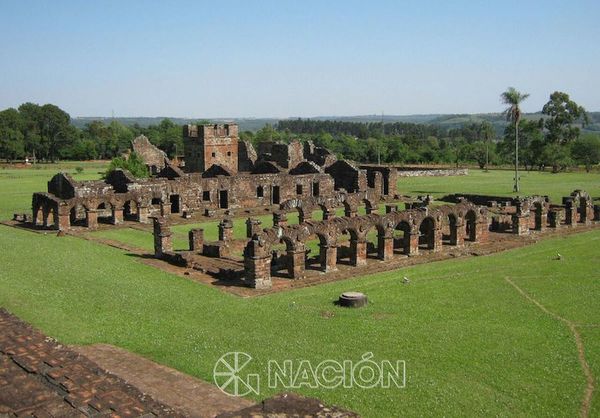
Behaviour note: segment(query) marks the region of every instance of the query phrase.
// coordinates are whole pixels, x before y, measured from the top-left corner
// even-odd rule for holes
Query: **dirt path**
[[[515,288],[522,296],[535,305],[542,311],[556,320],[560,321],[567,325],[574,337],[578,353],[578,358],[586,380],[586,384],[580,409],[580,416],[583,418],[587,418],[589,415],[592,398],[595,387],[595,380],[585,356],[585,349],[583,343],[583,341],[576,324],[569,320],[551,311],[524,291],[509,278],[505,276],[505,281]]]
[[[253,402],[240,397],[232,397],[222,392],[215,386],[206,382],[157,363],[118,347],[106,344],[96,344],[88,346],[71,347],[110,372],[120,377],[154,398],[183,411],[187,417],[213,417],[221,413],[232,412],[253,406]]]

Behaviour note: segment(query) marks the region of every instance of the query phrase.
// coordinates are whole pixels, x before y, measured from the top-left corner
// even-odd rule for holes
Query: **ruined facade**
[[[156,174],[165,168],[169,161],[165,152],[164,152],[152,144],[146,136],[141,135],[132,140],[132,148],[134,152],[140,156],[147,166],[149,171],[152,175]]]
[[[76,225],[95,229],[99,222],[116,225],[125,221],[149,222],[149,216],[168,216],[178,214],[186,217],[195,212],[208,215],[231,213],[237,209],[252,209],[260,208],[275,209],[285,201],[318,198],[330,198],[340,193],[368,196],[375,201],[393,196],[393,188],[386,188],[382,185],[396,182],[391,169],[374,172],[372,168],[362,169],[346,161],[338,161],[326,150],[310,144],[306,146],[296,141],[289,144],[269,142],[261,143],[258,154],[250,143],[239,141],[237,124],[224,125],[186,125],[183,130],[185,149],[185,171],[164,159],[164,164],[155,176],[147,179],[137,179],[125,170],[117,170],[101,181],[76,181],[66,173],[58,173],[48,183],[48,192],[34,193],[32,200],[33,224],[44,227],[64,230]],[[135,140],[150,164],[156,158],[156,168],[161,156],[152,152],[150,143],[143,139]],[[305,159],[305,148],[310,158]]]

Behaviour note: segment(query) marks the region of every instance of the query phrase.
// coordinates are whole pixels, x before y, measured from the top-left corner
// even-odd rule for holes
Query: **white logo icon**
[[[249,354],[242,352],[228,352],[219,358],[216,363],[213,370],[213,380],[220,390],[229,395],[234,396],[245,396],[252,392],[259,395],[259,374],[254,374],[244,373],[242,369],[253,359]]]

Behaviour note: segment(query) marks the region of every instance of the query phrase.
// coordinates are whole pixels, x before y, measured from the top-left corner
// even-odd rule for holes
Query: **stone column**
[[[577,218],[576,207],[574,207],[573,201],[572,199],[568,199],[565,203],[565,224],[568,226],[576,226],[577,222]]]
[[[273,226],[275,227],[279,226],[281,227],[286,226],[288,222],[287,215],[285,212],[279,211],[275,211],[277,212],[273,212]]]
[[[204,229],[200,228],[195,228],[197,229],[192,229],[188,232],[189,246],[190,251],[195,251],[199,253],[203,252],[204,233]]]
[[[525,235],[529,234],[529,215],[520,215],[514,214],[516,215],[512,215],[512,222],[513,234],[521,235]]]
[[[305,260],[306,252],[303,246],[301,249],[291,250],[287,250],[288,264],[288,271],[291,278],[296,279],[300,279],[304,277],[305,265]]]
[[[233,223],[231,219],[227,218],[225,218],[220,222],[218,226],[219,236],[219,241],[222,241],[227,242],[233,240]]]
[[[561,226],[562,216],[562,212],[557,210],[551,210],[548,214],[548,219],[549,227],[553,228],[557,228]]]
[[[336,271],[337,269],[337,246],[334,244],[319,244],[320,248],[320,261],[322,270],[327,273],[327,272]]]
[[[67,207],[63,206],[59,206],[58,213],[58,229],[63,231],[69,229],[71,224],[70,216],[70,212]]]
[[[326,208],[323,212],[323,220],[326,220],[334,218],[336,215],[336,209],[334,208]]]
[[[271,254],[267,253],[266,249],[259,239],[254,239],[249,242],[244,251],[245,280],[249,287],[260,289],[270,289],[272,285],[271,276]]]
[[[409,243],[408,248],[407,255],[411,256],[418,255],[419,253],[419,232],[417,231],[409,233]]]
[[[112,212],[111,224],[115,225],[123,223],[123,219],[124,213],[123,214],[124,208],[122,207],[113,207]]]
[[[357,239],[351,238],[350,242],[351,260],[351,265],[357,266],[366,265],[367,261],[367,242],[365,238],[359,238]]]
[[[462,221],[458,221],[454,228],[450,225],[450,244],[456,246],[464,246],[464,240],[466,231],[465,230],[465,225]]]
[[[394,240],[393,236],[381,235],[380,233],[378,236],[378,257],[382,260],[386,261],[392,259],[394,254]]]
[[[476,223],[476,242],[480,243],[487,242],[489,239],[489,226],[487,221],[485,220],[481,220]]]
[[[166,218],[162,218],[154,217],[153,220],[154,249],[156,258],[161,258],[165,253],[173,251],[172,242],[172,233],[168,225]]]
[[[86,212],[86,227],[92,229],[94,229],[98,227],[98,210],[96,209],[88,209]]]
[[[171,207],[170,202],[161,202],[160,207],[161,216],[169,216],[171,213]]]
[[[441,251],[443,243],[442,235],[442,231],[441,228],[437,227],[436,223],[436,227],[433,231],[433,249],[432,247],[433,252],[436,252]]]
[[[144,205],[138,205],[137,215],[137,219],[136,220],[141,223],[148,223],[149,210],[148,206]]]
[[[251,238],[256,234],[261,232],[261,221],[257,219],[249,218],[246,221],[246,236],[247,238]]]

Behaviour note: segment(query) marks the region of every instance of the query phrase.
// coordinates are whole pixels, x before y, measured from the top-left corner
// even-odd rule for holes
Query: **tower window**
[[[296,187],[296,194],[298,195],[302,195],[303,191],[303,186],[301,184],[297,184]]]
[[[212,157],[216,157],[216,152],[212,152],[211,155]]]
[[[256,194],[257,198],[260,198],[264,197],[264,190],[263,186],[258,186],[256,190]]]

